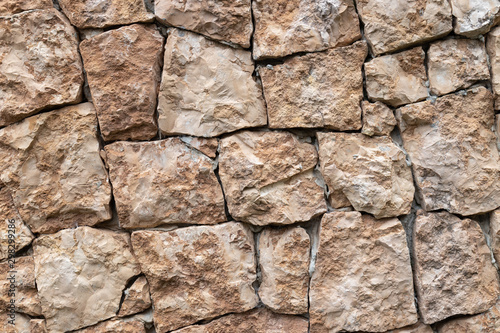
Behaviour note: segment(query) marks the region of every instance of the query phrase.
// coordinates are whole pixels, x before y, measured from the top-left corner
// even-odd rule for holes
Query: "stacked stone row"
[[[500,285],[496,261],[500,259],[500,114],[500,18],[499,1],[435,0],[316,0],[155,1],[131,0],[0,0],[0,210],[1,332],[161,333],[273,332],[395,332],[403,333],[498,332],[500,328]],[[15,326],[9,323],[9,275],[15,269],[17,282]],[[8,235],[14,225],[17,257],[13,264]]]

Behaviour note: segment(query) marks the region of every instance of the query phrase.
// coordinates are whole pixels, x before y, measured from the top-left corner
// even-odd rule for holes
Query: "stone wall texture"
[[[0,333],[500,333],[500,0],[0,0]]]

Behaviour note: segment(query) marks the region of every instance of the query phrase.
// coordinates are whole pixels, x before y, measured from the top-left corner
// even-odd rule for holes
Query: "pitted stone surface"
[[[8,16],[19,13],[24,11],[38,9],[49,9],[53,8],[53,4],[51,0],[2,0],[0,3],[0,16]]]
[[[450,0],[452,11],[455,21],[454,31],[456,34],[463,35],[470,38],[476,37],[481,34],[487,33],[491,27],[497,24],[500,20],[500,1],[496,0],[483,0],[479,1],[469,0]]]
[[[363,124],[362,133],[369,136],[389,136],[394,128],[397,124],[395,117],[392,110],[384,104],[380,102],[371,103],[367,101],[363,101],[361,105],[363,113]]]

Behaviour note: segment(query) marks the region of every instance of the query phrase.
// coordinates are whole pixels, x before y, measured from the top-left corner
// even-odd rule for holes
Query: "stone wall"
[[[496,0],[54,0],[0,0],[0,316],[0,332],[159,333],[323,333],[327,332],[500,333],[500,285],[496,260],[500,260],[500,29],[500,3]]]

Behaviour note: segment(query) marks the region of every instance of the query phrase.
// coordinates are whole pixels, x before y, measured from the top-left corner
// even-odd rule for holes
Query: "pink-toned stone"
[[[495,109],[500,109],[500,27],[496,27],[487,35],[486,46],[488,55],[491,67],[491,81],[492,89],[494,93],[495,97]]]
[[[151,307],[150,289],[147,281],[145,277],[141,275],[128,289],[124,291],[125,296],[118,314],[118,317],[122,317],[131,315],[142,312],[147,309]]]
[[[438,326],[438,333],[470,333],[474,332],[489,333],[498,333],[500,326],[500,300],[495,305],[485,312],[474,316],[464,317],[449,320]]]
[[[30,322],[30,333],[48,333],[46,327],[46,323],[44,319],[31,319]]]
[[[418,211],[413,232],[413,246],[415,286],[422,321],[427,324],[432,324],[452,316],[462,314],[476,314],[487,310],[494,305],[500,294],[500,287],[496,270],[491,261],[491,254],[482,231],[478,223],[469,219],[461,219],[447,212],[429,213]]]
[[[298,137],[288,132],[256,131],[258,132],[245,131],[223,138],[220,143],[219,174],[227,202],[229,212],[234,219],[256,225],[281,224],[291,224],[297,222],[306,221],[325,212],[326,206],[322,184],[313,170],[317,163],[317,151],[312,144],[300,141]]]
[[[106,170],[99,154],[99,145],[95,110],[91,103],[85,103],[34,116],[0,130],[0,179],[11,191],[14,203],[24,222],[36,233],[51,233],[61,229],[82,225],[93,225],[111,218],[109,203],[111,198],[111,190]]]
[[[117,208],[120,225],[125,228],[138,228],[153,227],[163,224],[213,224],[225,221],[224,198],[222,190],[214,172],[215,166],[214,161],[197,150],[190,148],[178,138],[171,138],[160,141],[136,143],[124,142],[118,142],[105,146],[108,167]]]
[[[93,102],[96,108],[102,137],[107,141],[124,140],[148,140],[157,135],[157,129],[155,117],[156,103],[160,79],[163,38],[154,26],[135,24],[99,34],[82,42],[80,48],[88,80]]]
[[[136,320],[127,321],[123,320],[107,320],[109,321],[102,322],[94,326],[75,331],[75,333],[147,333],[143,322]]]
[[[215,158],[218,150],[219,139],[215,138],[208,138],[190,137],[184,136],[179,138],[190,147],[195,149],[201,152],[211,158]]]
[[[77,33],[64,16],[55,9],[28,11],[8,17],[0,17],[0,101],[0,126],[5,126],[52,107],[81,102],[82,96],[83,74],[78,47]]]
[[[414,301],[413,280],[408,246],[406,240],[406,235],[402,225],[397,218],[377,220],[368,215],[362,215],[358,212],[335,212],[326,214],[322,218],[319,236],[319,246],[310,288],[310,316],[311,332],[363,331],[372,332],[381,332],[414,324],[418,319]]]
[[[24,11],[38,9],[48,9],[53,8],[53,4],[51,0],[0,0],[0,16],[8,16],[19,13]]]
[[[389,136],[392,131],[397,124],[395,117],[392,110],[384,104],[380,102],[371,103],[367,101],[363,101],[361,105],[363,113],[363,124],[362,133],[369,136]]]

